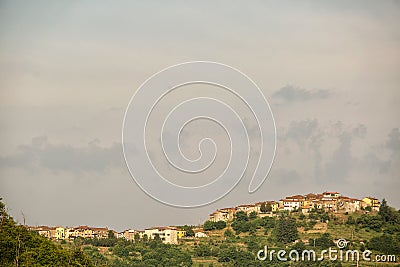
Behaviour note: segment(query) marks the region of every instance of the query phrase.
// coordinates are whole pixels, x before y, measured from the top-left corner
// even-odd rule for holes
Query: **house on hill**
[[[373,211],[379,211],[380,203],[378,199],[373,197],[369,197],[371,196],[367,197],[366,197],[361,200],[367,205],[365,206],[367,206],[371,207]]]
[[[234,215],[236,212],[236,208],[223,208],[225,209],[220,209],[216,211],[209,215],[209,220],[215,222],[220,221],[224,221],[226,222],[230,220],[233,220],[234,216]]]
[[[166,226],[168,227],[153,227],[145,229],[145,234],[147,235],[149,239],[153,239],[157,236],[161,239],[163,243],[174,244],[178,244],[177,228],[173,227],[170,227]]]

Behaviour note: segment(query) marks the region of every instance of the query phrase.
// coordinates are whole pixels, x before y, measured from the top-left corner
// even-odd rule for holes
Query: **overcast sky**
[[[119,230],[159,225],[196,224],[203,222],[217,208],[279,198],[292,194],[334,190],[353,197],[375,196],[380,199],[386,198],[391,205],[400,208],[400,119],[400,1],[335,1],[271,2],[207,1],[192,3],[185,1],[34,1],[0,1],[0,193],[15,218],[22,222],[22,212],[30,225],[84,225],[106,226]],[[275,117],[278,141],[275,161],[268,179],[255,194],[247,194],[248,181],[243,181],[229,195],[210,205],[194,209],[175,208],[161,204],[143,193],[130,177],[123,159],[121,144],[122,120],[130,98],[138,87],[150,76],[168,66],[193,60],[208,60],[224,63],[239,69],[255,81],[268,99]]]

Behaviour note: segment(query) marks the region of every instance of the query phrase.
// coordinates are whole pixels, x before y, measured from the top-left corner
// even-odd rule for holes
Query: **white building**
[[[283,210],[288,211],[292,211],[300,208],[302,205],[301,201],[297,200],[287,199],[281,199],[280,202],[282,208],[283,206]]]
[[[153,227],[151,228],[145,229],[145,233],[149,239],[154,239],[158,235],[163,242],[163,243],[176,244],[178,243],[177,233],[177,229],[173,227]]]
[[[195,235],[196,238],[200,238],[209,237],[203,232],[196,232]]]

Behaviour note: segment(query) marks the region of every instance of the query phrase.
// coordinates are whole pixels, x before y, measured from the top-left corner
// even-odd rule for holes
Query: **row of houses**
[[[65,227],[57,226],[59,227],[39,226],[30,226],[29,229],[37,232],[41,235],[51,239],[66,240],[72,240],[79,237],[86,238],[109,238],[110,230],[116,238],[123,238],[127,240],[134,241],[138,238],[141,239],[156,239],[158,236],[163,243],[173,244],[177,244],[179,239],[186,236],[186,231],[180,229],[176,227],[172,226],[153,227],[142,230],[128,229],[121,232],[116,232],[105,227],[103,228],[85,226],[71,227]],[[206,237],[207,235],[200,230],[202,229],[194,229],[195,237]]]
[[[117,238],[124,238],[128,240],[135,240],[135,237],[141,239],[145,238],[150,239],[154,239],[158,237],[165,243],[173,244],[177,244],[179,239],[186,237],[186,231],[174,226],[162,226],[158,227],[153,227],[142,230],[129,229],[117,234]],[[207,237],[207,235],[203,232],[202,228],[195,228],[193,230],[195,234],[194,237],[197,238]]]
[[[58,240],[67,239],[74,239],[78,237],[87,238],[107,238],[109,234],[109,229],[105,227],[90,227],[86,226],[68,227],[63,227],[59,226],[55,227],[43,226],[28,226],[29,229],[37,232],[41,235],[47,237],[51,239],[60,239]],[[117,233],[114,230],[113,233]]]
[[[270,207],[269,216],[280,211],[300,211],[304,214],[308,213],[313,209],[320,209],[329,212],[348,212],[350,213],[370,207],[374,211],[379,211],[380,202],[375,197],[364,197],[362,200],[341,195],[339,192],[329,192],[327,191],[319,194],[310,193],[306,195],[298,195],[288,196],[278,201],[266,201],[253,204],[240,205],[235,207],[220,209],[209,215],[209,220],[214,222],[219,221],[228,221],[233,220],[235,213],[239,211],[245,212],[248,214],[254,212],[258,214],[262,214],[262,206],[265,205]]]

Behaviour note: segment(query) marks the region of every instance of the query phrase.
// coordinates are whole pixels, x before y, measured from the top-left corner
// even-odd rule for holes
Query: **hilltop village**
[[[366,212],[375,211],[379,211],[380,202],[375,197],[366,197],[362,199],[353,198],[341,195],[339,192],[324,192],[320,194],[313,194],[288,196],[278,201],[266,201],[253,204],[240,205],[236,207],[226,208],[220,209],[209,215],[209,221],[214,222],[227,222],[233,220],[236,213],[242,211],[248,214],[254,213],[261,217],[272,217],[284,212],[299,212],[306,214],[315,209],[333,213],[351,213],[362,210]],[[178,244],[178,240],[188,235],[184,227],[174,226],[151,227],[144,230],[128,229],[119,233],[106,227],[93,227],[85,226],[69,227],[31,226],[27,227],[32,231],[36,231],[41,235],[51,239],[64,240],[73,240],[77,238],[96,238],[100,239],[112,237],[121,238],[132,241],[143,239],[149,239],[160,238],[164,243],[171,244]],[[191,235],[195,238],[208,237],[202,226],[193,227]]]
[[[268,201],[251,204],[240,205],[236,207],[226,208],[220,209],[209,215],[209,220],[214,222],[219,221],[228,221],[233,220],[235,212],[242,211],[248,214],[254,212],[260,215],[261,217],[266,216],[273,216],[280,212],[285,212],[300,211],[304,214],[308,213],[313,209],[318,209],[326,212],[343,213],[352,213],[360,210],[373,211],[379,211],[380,202],[375,197],[364,197],[362,200],[341,195],[339,192],[326,192],[319,194],[310,193],[306,195],[298,195],[288,196],[278,201]]]

